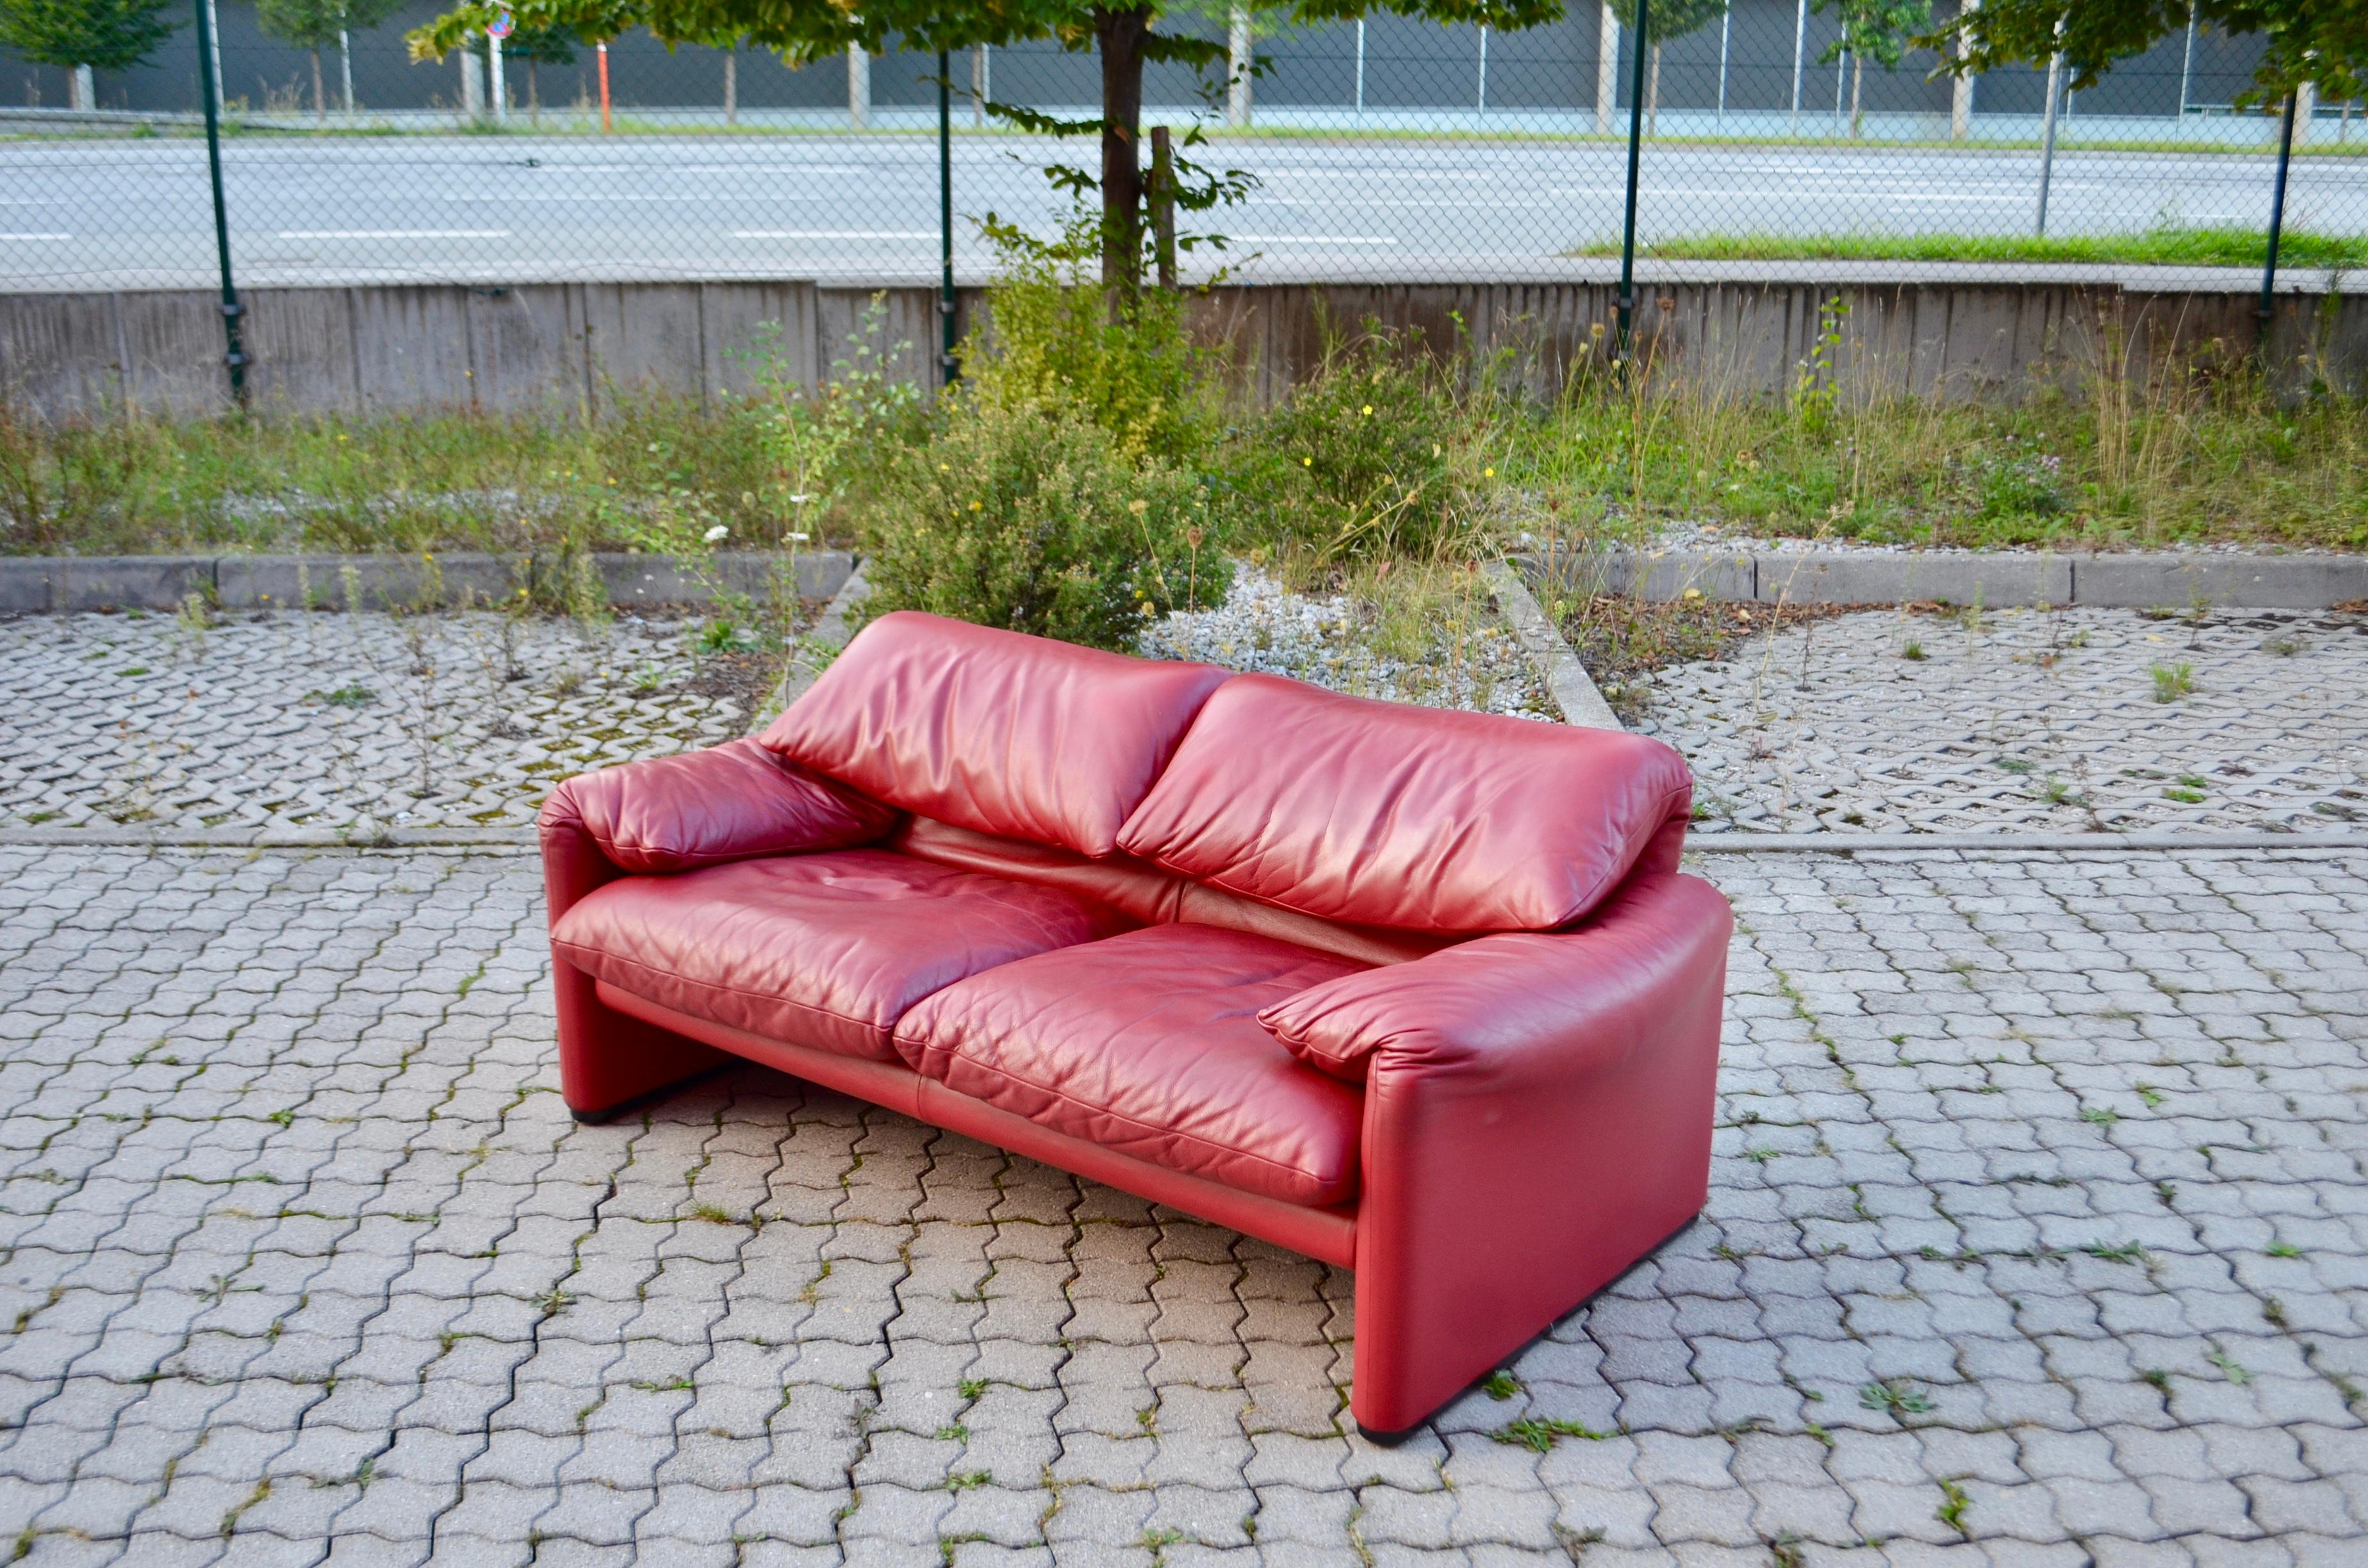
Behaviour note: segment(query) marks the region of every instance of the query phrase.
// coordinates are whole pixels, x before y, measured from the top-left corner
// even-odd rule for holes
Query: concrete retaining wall
[[[938,323],[934,290],[907,285],[877,290],[796,281],[259,288],[246,292],[250,388],[261,412],[353,413],[461,408],[595,414],[621,389],[653,388],[705,399],[750,390],[768,358],[785,381],[811,387],[830,374],[876,291],[886,307],[877,343],[899,374],[928,381]],[[2101,361],[2137,374],[2170,357],[2228,358],[2251,351],[2257,299],[2241,273],[2189,271],[2145,281],[2099,269],[2055,268],[2046,280],[2018,280],[2012,269],[1960,268],[1952,278],[1903,280],[1862,263],[1796,269],[1704,264],[1691,279],[1642,287],[1639,353],[1656,373],[1695,377],[1740,392],[1774,394],[1792,389],[1829,326],[1838,335],[1824,354],[1838,387],[1962,398],[2008,396],[2089,377]],[[1250,391],[1272,400],[1321,361],[1328,335],[1377,319],[1442,352],[1506,350],[1531,389],[1545,394],[1608,356],[1617,287],[1598,277],[1534,282],[1269,284],[1220,289],[1196,302],[1201,332],[1230,347]],[[221,314],[214,295],[194,291],[0,295],[0,390],[52,420],[99,418],[127,407],[153,415],[201,415],[226,406]],[[2322,278],[2278,299],[2271,353],[2285,378],[2360,389],[2368,370],[2368,301],[2325,292]],[[965,329],[981,302],[978,290],[962,290],[958,316]]]
[[[2219,551],[2099,553],[1682,550],[1577,554],[1521,562],[1533,577],[1558,579],[1564,587],[1670,600],[1692,588],[1719,600],[1803,604],[1890,604],[1930,601],[1995,607],[2075,605],[2132,608],[2209,607],[2317,610],[2368,599],[2368,557],[2328,555],[2270,556]]]
[[[515,597],[520,586],[556,590],[564,562],[553,557],[452,553],[432,556],[261,556],[0,557],[0,614],[176,609],[193,593],[213,608],[227,610],[346,608],[348,574],[363,608],[442,608],[496,604]],[[712,568],[712,586],[659,556],[601,552],[591,557],[611,603],[622,607],[707,602],[716,588],[762,600],[770,596],[785,559],[776,553],[749,551],[718,554]],[[826,600],[836,594],[853,570],[848,552],[825,550],[787,558],[801,599]]]

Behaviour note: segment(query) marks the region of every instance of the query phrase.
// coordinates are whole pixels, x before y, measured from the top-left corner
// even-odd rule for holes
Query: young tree
[[[778,51],[793,67],[844,54],[850,46],[879,53],[894,41],[922,52],[1049,40],[1074,52],[1096,52],[1100,63],[1102,112],[1090,121],[1066,122],[994,105],[987,111],[1030,130],[1099,133],[1100,175],[1067,170],[1063,183],[1099,193],[1102,278],[1107,285],[1130,292],[1141,282],[1144,215],[1144,174],[1138,141],[1145,64],[1176,62],[1206,73],[1224,67],[1226,43],[1186,30],[1160,30],[1163,20],[1187,24],[1206,15],[1207,0],[523,0],[515,8],[522,26],[586,5],[619,6],[662,41],[726,47],[734,40]],[[1266,8],[1303,24],[1353,20],[1375,11],[1516,31],[1561,17],[1565,0],[1270,0]],[[412,35],[416,55],[441,54],[454,23],[485,15],[489,0],[474,0]],[[1212,176],[1213,190],[1228,182]]]
[[[173,0],[0,0],[0,44],[28,62],[62,67],[70,73],[71,108],[92,109],[92,70],[121,71],[142,63],[180,24],[163,16]]]
[[[1647,0],[1645,38],[1651,50],[1646,112],[1649,134],[1657,134],[1657,113],[1662,49],[1665,43],[1693,33],[1725,12],[1729,0]]]
[[[2329,98],[2353,99],[2368,90],[2368,5],[2359,0],[1984,0],[1978,9],[1966,10],[1917,42],[1941,50],[1944,70],[1962,76],[2021,62],[2043,64],[2060,51],[2072,69],[2072,89],[2091,87],[2113,62],[2142,52],[2162,38],[2184,31],[2191,18],[2229,36],[2257,36],[2264,46],[2251,89],[2240,101],[2275,103],[2304,84],[2314,84]]]
[[[1931,24],[1930,0],[1813,0],[1813,8],[1822,14],[1831,6],[1840,25],[1840,35],[1818,58],[1830,62],[1846,53],[1851,58],[1850,136],[1860,136],[1862,121],[1862,85],[1864,65],[1870,55],[1887,71],[1896,67],[1918,30]]]
[[[266,34],[306,49],[310,51],[316,119],[326,121],[325,90],[322,59],[323,50],[334,46],[340,50],[341,59],[349,46],[350,32],[369,30],[389,18],[400,6],[404,0],[256,0],[257,23]]]
[[[511,59],[522,59],[526,63],[530,122],[540,125],[539,64],[565,65],[575,62],[579,40],[564,28],[518,26],[504,42],[505,54]]]

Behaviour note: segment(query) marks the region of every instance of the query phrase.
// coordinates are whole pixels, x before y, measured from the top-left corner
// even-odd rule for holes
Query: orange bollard
[[[598,69],[602,128],[605,134],[611,131],[611,104],[607,45],[605,41],[597,45]]]

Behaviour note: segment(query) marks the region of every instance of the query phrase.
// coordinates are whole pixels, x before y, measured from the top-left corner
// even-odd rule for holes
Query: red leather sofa
[[[1354,1416],[1370,1436],[1400,1436],[1690,1221],[1705,1200],[1729,910],[1712,887],[1678,872],[1691,783],[1676,752],[1638,736],[1356,699],[1277,677],[1128,657],[901,612],[872,622],[801,699],[758,737],[568,778],[541,813],[564,1097],[578,1118],[599,1120],[729,1058],[747,1058],[1355,1271]]]

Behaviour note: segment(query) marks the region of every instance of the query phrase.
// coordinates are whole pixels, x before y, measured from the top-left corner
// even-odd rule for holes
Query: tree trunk
[[[75,110],[88,111],[96,108],[93,68],[85,64],[77,64],[69,69],[69,108]]]
[[[1662,46],[1657,41],[1652,46],[1650,58],[1647,119],[1648,124],[1647,136],[1657,136],[1658,89],[1661,68]]]
[[[316,120],[324,126],[326,121],[325,89],[321,50],[316,46],[310,50]]]
[[[1863,56],[1853,54],[1850,135],[1854,139],[1860,138],[1862,119],[1861,106],[1861,95],[1863,73]]]
[[[539,62],[534,55],[529,55],[527,62],[530,122],[539,129],[540,123]]]
[[[726,126],[736,126],[737,119],[736,88],[736,53],[726,51],[723,61],[723,105]]]
[[[1102,75],[1102,276],[1105,286],[1130,296],[1139,288],[1141,265],[1141,176],[1138,143],[1143,82],[1142,44],[1150,28],[1151,13],[1146,9],[1113,11],[1097,9],[1094,14]]]

